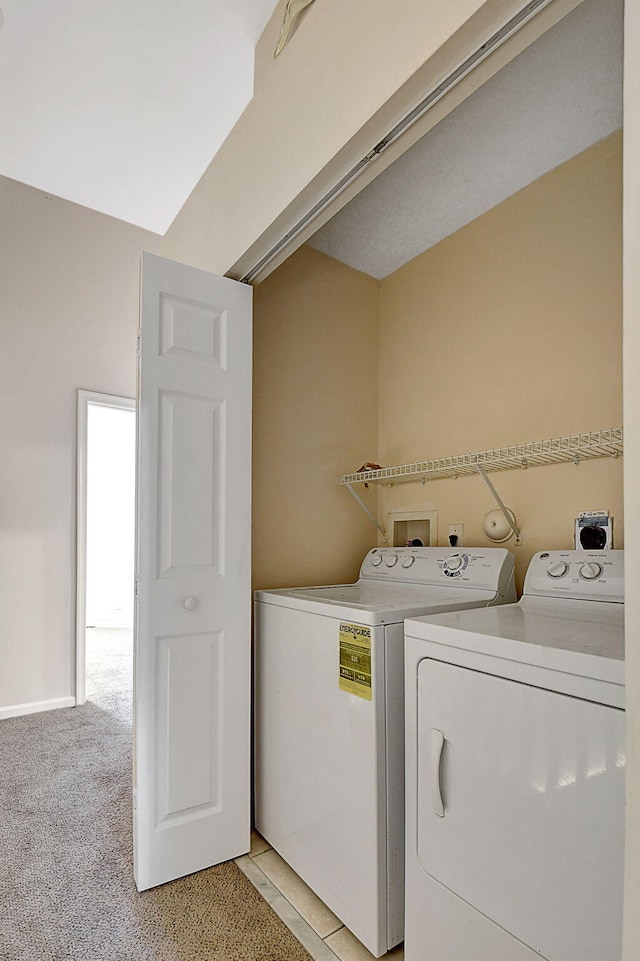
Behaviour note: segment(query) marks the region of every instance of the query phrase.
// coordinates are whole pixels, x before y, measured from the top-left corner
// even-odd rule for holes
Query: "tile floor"
[[[264,839],[253,832],[249,854],[237,859],[236,863],[315,961],[375,961],[374,957],[351,933]],[[403,948],[401,944],[383,957],[391,961],[404,961]]]

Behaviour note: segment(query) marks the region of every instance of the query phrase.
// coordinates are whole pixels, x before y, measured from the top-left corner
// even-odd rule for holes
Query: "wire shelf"
[[[584,460],[610,456],[616,458],[623,453],[623,428],[614,428],[588,433],[584,433],[507,447],[396,466],[341,475],[337,481],[338,485],[350,485],[359,482],[393,484],[459,477],[477,473],[478,464],[488,472],[505,470],[572,461],[577,464]]]

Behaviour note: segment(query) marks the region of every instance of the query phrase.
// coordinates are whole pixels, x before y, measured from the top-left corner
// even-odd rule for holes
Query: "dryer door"
[[[425,871],[482,913],[550,961],[597,961],[621,956],[624,799],[624,713],[619,710],[426,658],[418,666],[418,857]]]

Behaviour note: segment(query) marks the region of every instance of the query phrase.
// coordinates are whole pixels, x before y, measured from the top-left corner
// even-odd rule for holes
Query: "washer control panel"
[[[446,587],[456,586],[469,588],[505,591],[505,586],[513,581],[514,557],[509,551],[501,548],[467,548],[463,552],[454,548],[418,547],[373,548],[365,557],[360,570],[360,578],[370,579],[379,582],[385,581]]]
[[[533,556],[527,571],[524,588],[524,594],[543,596],[563,596],[577,599],[594,600],[624,603],[624,552],[620,550],[592,551],[573,550],[541,552]]]

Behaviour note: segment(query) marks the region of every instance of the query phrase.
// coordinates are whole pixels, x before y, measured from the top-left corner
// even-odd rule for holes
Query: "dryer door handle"
[[[441,762],[445,738],[442,732],[436,729],[431,729],[431,765],[430,794],[432,810],[435,815],[443,818],[445,813],[440,784]]]

